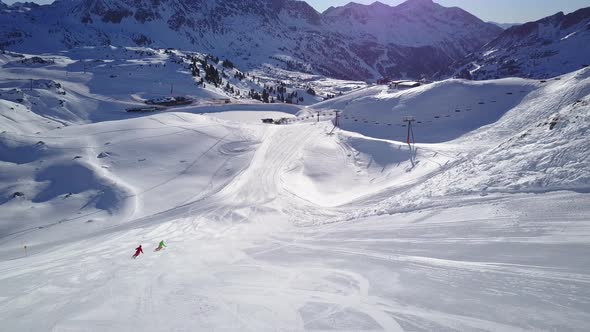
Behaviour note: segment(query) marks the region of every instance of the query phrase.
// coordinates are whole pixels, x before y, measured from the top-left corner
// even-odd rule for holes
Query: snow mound
[[[399,91],[379,86],[314,105],[312,110],[342,110],[341,127],[346,130],[359,132],[367,136],[402,141],[406,140],[406,125],[404,118],[410,116],[415,117],[414,127],[416,142],[431,143],[450,141],[481,127],[495,122],[511,109],[520,104],[530,92],[536,88],[536,82],[519,79],[505,79],[496,81],[476,82],[457,80],[447,80],[412,89]]]
[[[435,143],[446,142],[461,138],[465,140],[478,140],[482,139],[486,142],[495,142],[512,130],[517,130],[544,117],[549,116],[552,110],[563,108],[590,94],[590,86],[588,78],[590,70],[584,69],[579,71],[547,81],[539,81],[513,78],[478,82],[452,79],[426,85],[412,89],[399,91],[380,86],[373,87],[317,104],[303,111],[300,115],[311,115],[318,111],[341,110],[340,123],[343,129],[360,133],[366,136],[406,142],[407,135],[407,123],[403,120],[409,116],[415,119],[413,126],[416,143]],[[494,137],[482,137],[493,133]]]
[[[91,166],[80,163],[76,163],[70,162],[52,164],[51,166],[42,169],[35,178],[35,181],[48,184],[43,186],[42,190],[35,195],[32,199],[32,203],[44,203],[62,196],[70,196],[91,191],[95,191],[96,195],[91,194],[92,198],[85,206],[93,205],[97,209],[115,212],[123,202],[128,193],[123,190],[118,190],[117,185],[109,184],[105,179],[100,177],[97,171],[93,170]]]
[[[23,142],[16,140],[5,134],[0,135],[0,162],[19,164],[26,164],[38,160],[51,154],[46,145],[43,141],[37,141],[35,144],[33,141]]]
[[[416,144],[417,150],[433,148],[451,157],[441,168],[404,192],[403,198],[387,194],[396,192],[395,188],[389,188],[374,197],[379,207],[352,212],[353,218],[363,215],[378,213],[389,213],[433,205],[433,198],[473,195],[487,196],[491,193],[522,193],[567,190],[586,192],[590,191],[590,150],[588,143],[590,104],[590,71],[582,70],[541,85],[525,97],[520,104],[509,110],[497,121],[474,131],[467,133],[459,139],[447,143],[430,145]]]
[[[540,118],[538,122],[522,128],[523,130],[496,147],[474,158],[470,164],[456,169],[451,176],[459,179],[454,185],[465,190],[469,187],[490,191],[542,191],[563,189],[574,190],[590,191],[590,146],[587,141],[590,133],[590,98],[586,98],[557,111],[547,118]],[[470,174],[477,175],[479,181],[470,181],[466,183],[465,178]],[[463,177],[458,176],[463,173]]]
[[[340,132],[334,136],[323,137],[304,147],[300,156],[289,167],[283,179],[284,184],[287,189],[297,196],[321,205],[333,207],[353,202],[363,196],[372,195],[384,189],[400,188],[410,185],[422,177],[439,168],[443,163],[448,162],[449,157],[441,154],[432,157],[432,151],[426,149],[410,152],[407,145],[395,142],[371,138],[348,132]],[[325,127],[326,133],[331,128]]]
[[[217,191],[238,174],[246,166],[260,135],[246,126],[241,128],[224,121],[192,114],[167,113],[141,118],[67,127],[44,134],[22,135],[6,133],[0,136],[0,165],[3,169],[0,190],[0,205],[5,212],[0,218],[4,236],[3,240],[17,239],[21,234],[42,227],[46,232],[37,234],[44,238],[44,242],[64,240],[70,233],[87,234],[159,213],[199,200]],[[24,192],[24,198],[13,199],[14,192]],[[36,235],[27,235],[30,240],[36,239]],[[18,220],[28,220],[32,223],[23,223]],[[85,223],[93,219],[92,226]]]

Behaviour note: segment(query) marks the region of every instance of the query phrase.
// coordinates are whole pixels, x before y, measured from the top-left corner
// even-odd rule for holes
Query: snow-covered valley
[[[213,86],[202,87],[185,68],[181,51],[165,52],[151,49],[85,48],[41,57],[50,61],[31,64],[9,54],[0,57],[0,330],[15,331],[377,330],[398,331],[586,331],[590,320],[590,72],[588,68],[544,81],[513,78],[489,81],[444,80],[406,91],[286,72],[288,90],[303,93],[309,84],[322,95],[343,93],[328,100],[308,95],[301,104],[262,104]],[[124,112],[150,99],[169,96],[172,89],[176,95],[190,96],[194,103],[145,114]],[[257,79],[231,79],[237,69],[227,69],[231,86],[244,92],[272,83],[272,74],[256,73]],[[403,118],[412,116],[416,145],[406,145],[407,128]],[[285,119],[287,124],[263,124],[263,118]],[[131,256],[140,243],[146,252],[133,261]],[[160,240],[167,242],[166,250],[153,252]],[[337,110],[341,129],[332,124]]]

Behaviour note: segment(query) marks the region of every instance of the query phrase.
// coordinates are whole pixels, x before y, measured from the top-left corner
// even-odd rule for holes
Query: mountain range
[[[563,74],[579,68],[590,58],[589,39],[590,9],[583,9],[567,15],[560,13],[538,21],[503,29],[494,23],[487,23],[457,7],[444,7],[430,0],[409,0],[397,6],[391,6],[378,2],[368,5],[353,3],[338,7],[331,7],[321,14],[304,1],[288,0],[60,0],[50,5],[39,6],[33,3],[19,3],[9,6],[0,2],[0,48],[29,53],[53,52],[77,47],[106,45],[175,48],[198,51],[229,59],[245,71],[267,64],[290,70],[346,79],[363,80],[385,78],[443,78],[451,76],[478,79],[517,76],[540,78]]]
[[[459,8],[446,8],[428,0],[411,0],[394,7],[377,2],[367,5],[352,3],[320,13],[303,1],[287,0],[132,0],[60,0],[50,5],[32,6],[20,5],[18,11],[5,5],[0,16],[0,47],[25,52],[52,52],[74,47],[96,45],[171,47],[196,50],[229,58],[242,68],[252,68],[264,63],[272,63],[293,70],[318,73],[337,78],[364,79],[383,77],[429,77],[477,49],[502,32],[501,28],[483,21]]]
[[[458,77],[482,80],[512,76],[532,78],[548,78],[577,70],[590,65],[590,7],[581,9],[566,15],[562,12],[537,21],[515,26],[506,30],[497,37],[485,45],[478,51],[457,62],[450,70]]]

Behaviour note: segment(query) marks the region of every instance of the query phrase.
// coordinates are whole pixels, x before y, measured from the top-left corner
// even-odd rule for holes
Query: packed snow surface
[[[153,78],[147,70],[137,84],[108,84],[110,77],[63,70],[70,58],[56,58],[55,63],[23,68],[6,58],[0,58],[0,256],[0,318],[3,331],[21,331],[370,330],[405,331],[584,331],[590,329],[590,126],[590,69],[582,70],[545,82],[517,79],[477,82],[447,80],[408,90],[392,90],[382,86],[369,87],[308,107],[280,104],[194,104],[146,114],[129,114],[123,110],[150,95]],[[177,83],[182,94],[204,99],[219,96],[215,91]],[[406,144],[407,116],[413,116],[415,146]],[[261,118],[287,118],[286,125],[262,124]],[[146,253],[134,260],[130,257],[140,243]],[[332,125],[336,110],[340,112],[341,130]],[[153,252],[161,239],[169,246],[164,251]],[[33,81],[14,81],[19,77],[31,77]],[[182,75],[168,65],[170,75]]]

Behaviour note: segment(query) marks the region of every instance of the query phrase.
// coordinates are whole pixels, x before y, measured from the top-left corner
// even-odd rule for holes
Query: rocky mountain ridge
[[[590,65],[590,7],[580,9],[567,15],[562,12],[539,20],[512,27],[506,30],[479,50],[451,66],[451,72],[458,77],[482,80],[512,76],[544,79],[568,73]]]
[[[406,77],[411,78],[430,77],[475,50],[502,32],[500,28],[482,21],[459,8],[446,8],[428,0],[411,0],[394,7],[377,2],[370,5],[351,4],[319,13],[305,2],[292,0],[187,0],[61,0],[49,5],[39,6],[26,11],[3,10],[0,14],[0,47],[25,52],[51,52],[69,48],[97,45],[172,47],[196,50],[229,58],[243,68],[255,68],[264,63],[270,63],[287,69],[324,74],[332,77],[354,79],[373,79],[381,77]]]

